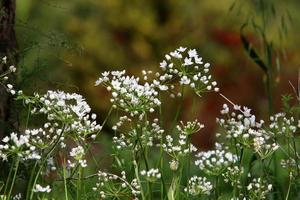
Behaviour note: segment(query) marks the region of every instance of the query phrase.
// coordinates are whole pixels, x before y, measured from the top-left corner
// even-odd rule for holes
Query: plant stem
[[[4,190],[4,194],[6,195],[9,183],[10,182],[12,173],[14,167],[13,164],[10,168],[10,169],[6,182]]]
[[[297,154],[297,150],[296,145],[295,138],[293,135],[293,141],[294,153],[296,165],[296,168],[298,176],[300,175],[299,166],[299,159]]]
[[[77,187],[76,199],[79,200],[80,200],[81,192],[81,184],[82,172],[82,168],[80,165],[78,171]]]
[[[26,200],[29,199],[29,195],[31,190],[32,190],[31,183],[32,183],[36,168],[38,164],[38,161],[36,161],[34,167],[32,168],[30,177],[27,185]]]
[[[62,135],[63,135],[65,128],[65,124],[62,129],[62,131],[60,135],[58,137],[54,144],[48,152],[44,158],[41,162],[38,170],[33,182],[32,187],[34,187],[35,186],[39,176],[43,167],[43,166],[51,154],[52,153],[59,142]],[[29,199],[31,200],[33,197],[33,190],[31,190],[30,193]]]
[[[7,199],[10,200],[11,193],[14,185],[17,173],[19,167],[20,159],[18,156],[14,167],[14,173],[10,189],[9,188],[9,192],[7,196]]]
[[[67,188],[66,175],[66,167],[65,163],[66,163],[64,159],[63,173],[64,183],[65,198],[65,200],[68,200],[68,192]]]
[[[286,200],[290,199],[289,198],[290,191],[291,185],[291,179],[292,177],[290,173],[289,175],[289,184],[288,189],[285,199]]]
[[[141,196],[143,200],[146,200],[143,189],[139,176],[139,171],[135,157],[133,161],[133,162],[135,173],[136,178],[138,183],[139,183],[141,190]]]
[[[215,181],[215,200],[218,200],[218,176],[216,176]]]

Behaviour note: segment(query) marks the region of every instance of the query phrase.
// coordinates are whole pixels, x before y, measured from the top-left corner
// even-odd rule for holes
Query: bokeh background
[[[251,107],[258,116],[266,118],[268,114],[268,104],[266,90],[264,83],[265,76],[261,69],[254,63],[245,50],[240,38],[241,34],[240,29],[246,22],[254,21],[260,25],[262,14],[260,4],[263,1],[269,6],[265,15],[267,23],[265,33],[266,37],[273,45],[274,54],[273,63],[274,84],[273,91],[275,111],[280,111],[281,100],[281,94],[294,93],[288,81],[296,86],[300,61],[300,41],[299,37],[300,27],[300,0],[196,0],[129,0],[71,0],[67,1],[55,0],[17,0],[17,7],[15,28],[17,33],[19,54],[18,63],[19,72],[18,81],[19,88],[29,93],[58,89],[82,94],[87,100],[99,117],[99,121],[103,120],[110,106],[108,93],[102,87],[94,87],[94,83],[100,73],[106,70],[120,70],[125,68],[130,74],[139,75],[142,69],[157,71],[165,54],[180,46],[186,46],[192,48],[197,48],[203,58],[212,64],[212,72],[220,87],[222,93],[234,102]],[[194,143],[203,148],[210,148],[214,142],[215,120],[222,105],[225,101],[218,94],[212,93],[195,100],[195,96],[188,92],[184,99],[184,110],[179,117],[184,120],[196,118],[205,124],[206,128],[193,139]],[[248,39],[263,57],[264,52],[259,35],[259,31],[250,26],[243,31]],[[171,119],[175,112],[176,100],[168,102],[166,119]]]

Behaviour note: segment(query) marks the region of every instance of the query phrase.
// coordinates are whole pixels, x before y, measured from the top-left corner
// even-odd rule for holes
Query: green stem
[[[43,166],[49,157],[52,153],[59,142],[62,135],[63,135],[65,128],[65,126],[63,126],[61,134],[60,134],[54,144],[48,152],[40,164],[39,168],[33,182],[32,187],[34,187],[35,186],[39,176],[43,167]],[[33,190],[31,190],[30,193],[29,199],[32,200],[33,196]]]
[[[133,162],[135,173],[136,178],[138,183],[139,183],[141,189],[140,193],[141,191],[141,194],[142,200],[146,200],[143,189],[139,176],[139,171],[136,160],[134,158]]]
[[[12,173],[14,167],[13,164],[10,168],[10,169],[6,182],[4,190],[4,194],[6,195],[9,183],[10,182]]]
[[[66,200],[68,200],[68,192],[67,188],[66,173],[66,166],[64,161],[63,171],[64,185],[65,199]]]
[[[218,200],[218,176],[216,176],[215,181],[215,200]]]
[[[289,184],[288,189],[285,199],[286,200],[290,199],[289,198],[290,191],[291,185],[291,179],[292,177],[290,173],[289,175]]]
[[[27,185],[26,200],[29,199],[30,192],[32,189],[32,183],[36,168],[38,164],[38,161],[36,161],[34,167],[32,168],[30,177]]]
[[[77,187],[77,194],[76,192],[77,196],[76,194],[77,200],[80,200],[81,192],[81,184],[82,172],[82,168],[80,165],[78,171]]]
[[[15,164],[14,169],[15,167],[14,172],[14,173],[11,185],[9,191],[8,196],[7,194],[7,199],[10,200],[11,192],[12,192],[16,177],[19,166],[20,160],[20,158],[18,157]]]
[[[293,137],[293,141],[294,153],[296,165],[296,168],[298,176],[300,175],[299,166],[299,159],[297,154],[297,150],[296,146],[295,137]]]
[[[175,115],[175,118],[174,118],[171,130],[173,131],[176,126],[177,121],[179,117],[180,112],[182,109],[184,97],[184,88],[182,85],[181,90],[181,95],[180,102]]]

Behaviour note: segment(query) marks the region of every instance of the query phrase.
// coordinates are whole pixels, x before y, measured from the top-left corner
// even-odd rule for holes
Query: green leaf
[[[243,33],[243,29],[245,28],[246,24],[244,24],[241,28],[240,33],[240,37],[244,48],[247,53],[252,60],[266,73],[268,72],[268,68],[263,61],[259,56],[254,49],[251,44]]]

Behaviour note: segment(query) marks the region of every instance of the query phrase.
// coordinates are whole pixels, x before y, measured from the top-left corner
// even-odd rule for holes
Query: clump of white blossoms
[[[73,148],[72,148],[70,152],[70,156],[80,164],[80,166],[84,168],[87,167],[87,161],[84,159],[83,158],[85,154],[85,151],[83,147],[82,146],[78,146]],[[72,162],[68,160],[69,166],[74,168],[76,163],[72,163]]]
[[[287,117],[286,113],[278,113],[270,117],[270,122],[269,129],[273,134],[277,134],[278,136],[291,137],[289,138],[294,137],[298,127],[299,128],[300,128],[299,123],[293,118],[295,117]]]
[[[192,121],[188,121],[185,125],[182,120],[181,122],[180,120],[180,125],[177,125],[177,130],[181,133],[185,135],[189,136],[193,134],[198,132],[199,131],[204,128],[204,125],[199,122],[197,121],[199,120],[196,120]]]
[[[146,180],[150,182],[154,182],[161,178],[161,174],[159,170],[160,169],[154,168],[150,169],[148,171],[144,170],[141,171],[140,174],[145,177]]]
[[[226,172],[222,174],[226,183],[230,183],[232,185],[230,186],[236,187],[240,189],[242,188],[241,180],[244,173],[244,171],[243,167],[235,166],[229,166],[226,170]]]
[[[221,175],[224,170],[229,166],[237,162],[238,160],[237,156],[234,154],[228,151],[226,148],[224,149],[221,144],[216,143],[216,146],[214,150],[200,152],[195,156],[198,158],[195,162],[196,167],[197,166],[207,174],[210,175],[217,176]]]
[[[153,83],[146,82],[142,84],[140,81],[140,78],[132,76],[125,75],[125,70],[123,71],[118,71],[104,72],[100,78],[96,82],[96,86],[101,84],[105,86],[112,94],[111,103],[112,101],[113,106],[120,109],[130,113],[132,117],[147,111],[154,112],[155,107],[159,106],[161,103],[158,96],[157,86]]]
[[[6,70],[1,74],[0,75],[0,84],[4,86],[10,94],[15,95],[16,93],[16,92],[12,84],[8,83],[9,84],[3,84],[7,81],[8,81],[10,74],[12,74],[16,72],[16,67],[13,65],[8,66],[7,62],[7,58],[6,56],[2,58],[0,64],[0,68]]]
[[[272,191],[272,184],[267,184],[266,180],[261,178],[253,178],[251,182],[247,185],[247,188],[249,195],[248,194],[249,199],[266,199],[267,195]]]
[[[9,135],[11,136],[7,136],[2,139],[2,143],[0,145],[0,157],[5,161],[10,156],[16,156],[20,158],[22,160],[39,160],[41,157],[39,153],[37,152],[37,148],[33,145],[30,142],[30,135],[27,134],[23,135],[18,135],[18,134],[13,132]]]
[[[256,122],[256,116],[252,114],[250,109],[246,107],[242,107],[238,105],[233,104],[233,111],[230,110],[228,105],[224,103],[223,108],[220,112],[224,117],[225,118],[217,118],[217,122],[221,125],[220,126],[226,130],[226,139],[236,139],[238,143],[237,142],[238,147],[241,143],[242,144],[246,146],[249,146],[249,137],[250,139],[249,129],[260,129],[264,123],[264,121]]]
[[[138,125],[139,129],[140,130],[134,129],[132,129],[128,131],[121,132],[118,136],[114,136],[113,139],[113,143],[117,150],[121,150],[133,148],[133,146],[137,152],[141,147],[150,147],[154,146],[164,132],[164,130],[159,126],[157,117],[152,122],[148,120],[144,122],[144,126],[142,126]],[[116,126],[120,127],[122,120],[120,120],[117,124]],[[139,145],[133,145],[136,144],[137,139],[139,139]],[[124,116],[120,118],[124,118]]]
[[[91,108],[86,102],[84,98],[80,95],[75,93],[66,93],[62,91],[47,91],[47,93],[43,95],[36,94],[32,97],[26,96],[22,93],[20,93],[17,99],[23,100],[25,104],[29,104],[33,106],[32,113],[35,114],[45,114],[49,122],[58,122],[64,125],[64,133],[75,133],[80,139],[85,140],[85,137],[90,135],[97,134],[102,128],[96,121],[96,114],[90,114]]]
[[[51,189],[49,185],[48,185],[44,187],[39,184],[38,185],[37,183],[33,189],[34,192],[39,193],[50,193],[51,191]]]
[[[213,190],[213,186],[211,182],[208,181],[206,177],[202,177],[194,176],[190,178],[188,182],[188,186],[184,189],[185,192],[189,192],[189,194],[193,196],[210,195],[212,190]]]
[[[226,117],[222,118],[217,118],[217,122],[219,123],[221,127],[225,129],[226,133],[226,139],[234,139],[237,147],[241,146],[254,149],[257,154],[262,158],[265,158],[269,156],[279,148],[279,146],[274,138],[274,133],[270,130],[263,128],[265,124],[263,120],[259,120],[261,121],[257,123],[255,115],[251,114],[251,110],[246,107],[241,108],[241,106],[236,105],[232,103],[234,111],[230,112],[230,110],[227,104],[223,104],[223,108],[220,113]]]
[[[204,62],[202,58],[195,49],[189,49],[181,47],[170,53],[165,55],[165,59],[160,64],[160,68],[165,72],[159,76],[159,80],[169,86],[171,89],[175,87],[172,81],[179,79],[179,84],[183,86],[188,86],[194,90],[200,96],[203,92],[210,91],[214,91],[218,92],[220,90],[217,86],[217,82],[212,80],[212,76],[209,74],[210,64],[206,62]]]
[[[167,135],[165,141],[166,139],[166,143],[162,144],[163,149],[168,155],[174,159],[174,160],[179,161],[180,157],[182,157],[190,153],[198,151],[197,150],[197,148],[192,144],[188,142],[188,136],[183,134],[179,134],[179,137],[176,141],[171,135]]]
[[[129,182],[127,179],[125,171],[122,171],[120,176],[113,174],[105,172],[99,171],[97,175],[98,175],[98,181],[93,189],[94,191],[98,191],[101,199],[122,198],[128,199],[132,199],[137,200],[140,193],[140,186],[138,183],[137,179],[133,179]]]

